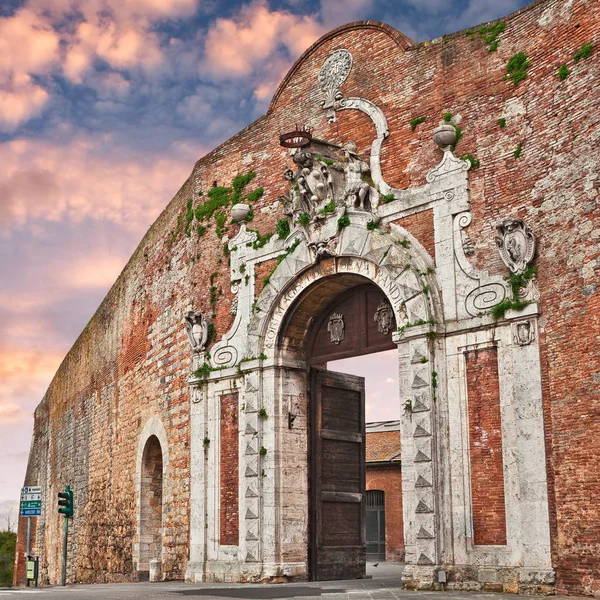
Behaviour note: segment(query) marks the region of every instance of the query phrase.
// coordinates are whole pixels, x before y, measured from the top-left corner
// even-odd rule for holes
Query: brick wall
[[[374,467],[367,467],[366,474],[366,490],[382,490],[384,494],[385,510],[386,560],[390,562],[403,562],[405,553],[404,540],[402,494],[402,473],[399,465],[391,465],[387,467],[378,466]]]
[[[474,541],[475,545],[506,545],[506,522],[502,446],[502,439],[497,349],[493,347],[465,353],[467,380],[469,427],[469,441]]]
[[[239,541],[239,494],[238,490],[239,474],[238,410],[238,393],[221,395],[220,432],[220,545],[237,545]]]
[[[328,123],[321,108],[323,96],[316,76],[328,53],[343,47],[353,53],[354,67],[341,92],[373,100],[387,116],[390,133],[382,147],[382,170],[387,183],[402,188],[424,185],[426,172],[442,157],[430,135],[445,111],[461,115],[463,135],[455,153],[476,155],[482,165],[469,174],[473,219],[467,231],[475,247],[472,263],[495,274],[507,274],[493,243],[496,222],[507,217],[524,217],[539,238],[538,264],[542,314],[540,336],[552,526],[553,559],[559,590],[600,595],[600,557],[598,455],[600,451],[599,380],[600,295],[598,291],[600,190],[599,122],[600,2],[586,0],[541,0],[507,18],[497,51],[490,53],[480,36],[458,33],[411,47],[391,28],[373,23],[354,24],[329,34],[305,54],[284,81],[267,114],[196,163],[192,173],[146,235],[114,286],[63,362],[36,413],[35,433],[25,485],[42,485],[47,498],[55,498],[59,488],[74,481],[76,511],[69,563],[71,581],[126,581],[134,578],[133,552],[136,524],[136,456],[139,433],[150,416],[161,418],[169,438],[170,468],[165,475],[163,563],[168,578],[181,578],[186,567],[189,539],[189,396],[185,381],[192,363],[180,316],[192,307],[212,316],[219,339],[232,323],[228,260],[213,220],[202,237],[181,227],[189,197],[198,206],[214,181],[229,186],[235,174],[257,172],[247,191],[263,186],[265,194],[254,206],[253,228],[270,234],[282,212],[275,200],[288,189],[282,174],[291,163],[288,153],[278,145],[279,134],[300,123],[312,126],[316,137],[338,143],[354,140],[360,153],[368,154],[375,130],[365,114],[349,110],[339,112],[335,123]],[[60,566],[60,523],[50,508],[36,523],[38,550],[45,556],[41,571],[42,581],[56,582]],[[507,61],[517,51],[527,52],[531,64],[526,79],[516,86],[504,79]],[[422,217],[404,221],[428,250],[431,236]],[[585,43],[594,43],[594,54],[576,64],[571,57]],[[563,82],[556,73],[564,62],[572,72]],[[421,115],[427,119],[412,132],[409,121]],[[210,303],[211,284],[224,291]],[[520,158],[512,156],[519,142],[524,145]],[[228,236],[234,236],[238,226],[229,224]],[[500,117],[507,119],[505,129],[497,125]]]

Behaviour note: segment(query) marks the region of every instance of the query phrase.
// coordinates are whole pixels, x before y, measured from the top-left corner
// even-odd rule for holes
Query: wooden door
[[[366,520],[365,515],[365,394],[364,379],[360,377],[318,369],[311,369],[311,467],[310,490],[311,498],[309,564],[311,580],[350,579],[365,577]]]

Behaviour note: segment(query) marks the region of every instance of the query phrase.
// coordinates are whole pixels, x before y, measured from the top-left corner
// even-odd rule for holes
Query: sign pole
[[[27,517],[27,531],[26,554],[26,561],[29,561],[30,557],[30,552],[31,530],[31,517]],[[30,583],[30,582],[29,578],[26,578],[26,586],[29,587]]]
[[[66,580],[67,558],[67,551],[68,529],[68,517],[66,516],[64,517],[63,540],[62,570],[61,583],[62,587],[66,585]]]

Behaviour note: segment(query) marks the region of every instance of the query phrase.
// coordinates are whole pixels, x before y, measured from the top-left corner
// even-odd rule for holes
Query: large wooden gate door
[[[309,550],[310,574],[312,580],[350,579],[365,577],[365,546],[366,542],[365,495],[365,395],[364,379],[356,376],[318,369],[311,369],[311,411],[310,546]]]

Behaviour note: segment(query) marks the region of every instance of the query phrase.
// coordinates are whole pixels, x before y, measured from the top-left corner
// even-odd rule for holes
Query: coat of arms
[[[382,299],[375,312],[374,319],[377,323],[378,330],[382,335],[387,335],[393,327],[394,315],[391,305],[386,300]]]
[[[331,336],[331,343],[338,344],[344,340],[344,330],[345,326],[342,314],[337,313],[333,313],[330,317],[327,329]]]
[[[506,265],[513,273],[518,274],[522,273],[532,261],[535,253],[535,239],[532,231],[521,218],[506,220],[497,225],[497,230],[500,236],[495,238],[501,258]]]

